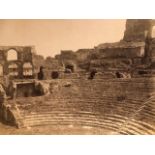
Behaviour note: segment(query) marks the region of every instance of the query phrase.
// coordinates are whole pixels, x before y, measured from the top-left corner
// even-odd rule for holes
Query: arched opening
[[[8,66],[9,71],[9,75],[14,76],[18,76],[18,68],[17,64],[13,63]]]
[[[153,26],[151,36],[153,38],[155,38],[155,26]]]
[[[65,73],[73,73],[74,71],[74,66],[70,64],[69,64],[65,66]]]
[[[10,49],[7,54],[8,54],[7,59],[8,61],[13,60],[17,60],[17,51],[13,49]]]
[[[3,67],[0,63],[0,76],[3,76]]]
[[[26,76],[32,76],[33,74],[33,68],[31,63],[29,62],[27,62],[23,64],[23,75]]]
[[[53,71],[51,74],[51,78],[54,79],[58,79],[59,77],[59,72],[57,71]]]

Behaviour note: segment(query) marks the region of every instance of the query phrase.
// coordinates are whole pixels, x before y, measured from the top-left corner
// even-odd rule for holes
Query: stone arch
[[[58,79],[59,77],[59,72],[57,71],[52,71],[51,74],[51,78],[54,79]]]
[[[71,64],[67,64],[66,66],[65,64],[65,71],[69,70],[68,71],[70,70],[72,73],[73,73],[75,69],[74,67],[75,66]]]
[[[76,64],[75,63],[71,61],[68,61],[64,63],[65,71],[65,73],[74,73],[76,70]]]
[[[11,63],[11,65],[10,63],[8,67],[9,73],[9,75],[14,76],[18,76],[18,65],[15,63]]]
[[[9,51],[8,49],[7,55],[7,59],[8,61],[13,60],[17,60],[18,58],[18,54],[16,50],[14,49],[10,49]]]
[[[33,74],[33,67],[31,63],[29,62],[25,62],[23,65],[23,75],[26,76],[32,76]]]

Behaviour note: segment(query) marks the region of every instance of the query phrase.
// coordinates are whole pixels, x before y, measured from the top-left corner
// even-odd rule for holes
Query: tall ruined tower
[[[151,38],[152,28],[152,26],[153,20],[147,19],[128,19],[126,22],[126,29],[125,31],[123,40],[126,41],[145,41],[147,37]]]
[[[128,19],[126,22],[126,29],[124,33],[124,37],[123,40],[127,42],[141,42],[145,43],[145,54],[143,59],[143,63],[145,64],[149,64],[155,62],[155,20],[149,19]]]

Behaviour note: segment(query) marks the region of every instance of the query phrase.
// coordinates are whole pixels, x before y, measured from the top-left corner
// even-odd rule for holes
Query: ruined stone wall
[[[34,54],[33,52],[32,57],[34,68],[34,73],[36,78],[37,76],[38,71],[39,73],[40,66],[43,66],[44,64],[44,57],[41,55],[37,55],[35,52]]]
[[[86,99],[84,98],[100,97],[104,96],[109,97],[113,97],[117,99],[117,97],[122,97],[122,96],[127,99],[145,99],[151,95],[154,91],[155,87],[155,79],[153,78],[134,78],[130,79],[95,79],[91,80],[83,79],[66,79],[49,81],[45,81],[46,83],[48,82],[52,85],[53,82],[53,87],[52,94],[53,98],[72,98],[73,100],[77,98]]]
[[[17,93],[16,97],[25,97],[36,96],[35,91],[35,85],[36,84],[32,83],[21,84],[23,83],[17,85],[17,91],[16,95]]]
[[[32,51],[34,47],[28,46],[0,46],[0,64],[2,65],[3,69],[3,75],[8,75],[9,73],[9,65],[13,64],[17,65],[17,69],[18,75],[17,74],[16,78],[23,78],[24,74],[23,76],[23,67],[24,63],[30,63],[32,66],[32,70],[33,68],[32,55]],[[8,60],[9,54],[12,54],[8,52],[11,50],[14,50],[16,52],[17,58],[12,60]]]
[[[77,61],[80,62],[87,61],[87,60],[91,54],[96,50],[94,49],[80,49],[76,51]]]
[[[79,72],[84,71],[82,70],[88,71],[88,63],[90,62],[90,58],[93,52],[94,54],[95,50],[94,48],[92,49],[80,49],[74,52],[70,50],[65,50],[61,51],[61,54],[55,56],[55,59],[59,61],[59,63],[63,66],[63,70],[62,68],[61,71],[65,70],[65,67],[68,65],[72,65],[74,68],[75,72]]]
[[[127,48],[120,48],[122,47],[118,48],[111,48],[101,49],[99,50],[99,54],[101,58],[110,58],[108,57],[113,58],[132,58],[130,59],[138,57],[144,57],[145,53],[144,45],[143,47]]]
[[[113,69],[118,70],[126,69],[132,67],[133,63],[132,59],[121,58],[117,59],[119,58],[101,58],[103,59],[91,60],[90,65],[90,69],[89,67],[90,71],[92,68],[96,68],[96,69],[104,72],[105,70],[109,70]]]
[[[54,60],[46,61],[42,56],[38,56],[38,55],[33,57],[33,61],[35,69],[35,73],[39,72],[39,68],[42,64],[43,65],[50,70],[46,71],[48,72],[49,76],[53,70],[57,71],[59,70],[64,71],[66,66],[70,65],[74,66],[74,71],[79,72],[82,70],[86,71],[90,71],[92,67],[97,67],[104,70],[105,69],[109,69],[114,68],[119,70],[120,69],[128,68],[132,67],[135,68],[144,65],[149,65],[150,62],[154,62],[155,60],[154,43],[150,42],[152,32],[152,28],[155,24],[155,20],[143,19],[129,19],[126,23],[126,29],[124,33],[124,37],[121,41],[114,43],[107,43],[101,44],[91,49],[80,49],[75,52],[71,50],[62,50],[60,54],[55,56]]]
[[[146,36],[151,37],[152,24],[152,20],[146,19],[128,19],[126,23],[126,29],[125,31],[123,40],[126,41],[146,41],[144,40],[148,37]]]
[[[70,50],[62,50],[61,52],[60,59],[65,60],[65,59],[69,59],[73,60],[76,59],[76,55],[75,52],[74,52]]]
[[[155,62],[155,40],[151,40],[149,44],[149,47],[148,56],[152,62]]]
[[[95,68],[102,69],[104,72],[105,68],[107,70],[113,69],[117,70],[130,68],[134,67],[135,68],[138,66],[143,64],[143,60],[145,56],[145,46],[132,47],[132,46],[130,47],[126,47],[124,48],[120,47],[114,48],[116,47],[111,48],[105,47],[107,48],[103,48],[97,49],[97,53],[96,51],[94,58],[92,54],[92,56],[90,62],[90,68]]]

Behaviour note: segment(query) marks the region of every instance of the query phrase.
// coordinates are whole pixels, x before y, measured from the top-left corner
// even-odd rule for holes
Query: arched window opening
[[[33,74],[33,68],[31,63],[29,62],[25,63],[24,62],[23,69],[23,75],[26,76],[32,76]]]
[[[3,76],[3,67],[0,63],[0,76]]]
[[[66,65],[65,68],[65,73],[73,73],[74,71],[74,66],[72,65]]]
[[[152,38],[155,38],[155,26],[153,26],[152,31],[152,35],[151,33]]]
[[[52,79],[58,79],[59,77],[59,72],[57,71],[52,71],[51,75]]]
[[[9,71],[9,75],[14,76],[18,76],[18,68],[17,64],[13,63],[14,64],[10,64],[8,67]]]
[[[12,60],[17,60],[17,51],[13,49],[10,49],[8,52],[7,60],[9,61]]]

